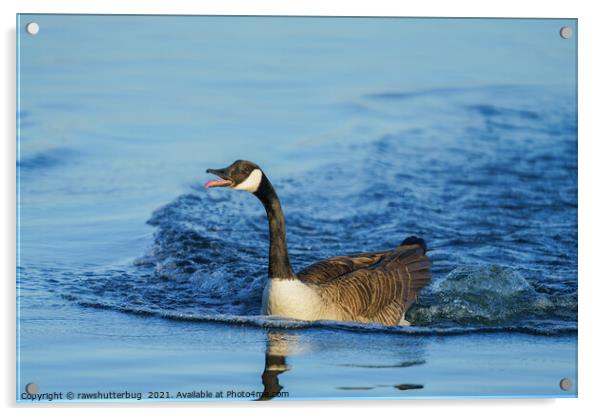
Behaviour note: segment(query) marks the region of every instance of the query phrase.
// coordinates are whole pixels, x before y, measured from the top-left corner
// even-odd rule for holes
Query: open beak
[[[207,169],[206,172],[213,174],[217,176],[222,179],[210,180],[203,186],[207,189],[215,187],[227,187],[231,186],[234,182],[228,175],[226,167],[222,169]]]

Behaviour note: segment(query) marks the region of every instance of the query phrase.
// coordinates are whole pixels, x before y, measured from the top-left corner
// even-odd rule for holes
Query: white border
[[[103,415],[110,413],[136,415],[194,414],[205,413],[216,415],[244,412],[252,415],[277,414],[327,414],[344,409],[350,415],[363,414],[373,408],[381,415],[406,413],[458,415],[502,415],[531,412],[549,415],[589,414],[599,407],[598,396],[601,345],[598,322],[602,272],[597,259],[602,231],[600,226],[602,185],[600,142],[602,138],[599,95],[602,70],[599,49],[602,33],[601,16],[595,7],[596,2],[556,1],[528,2],[524,0],[509,0],[493,2],[468,0],[440,1],[329,0],[247,1],[205,0],[90,0],[83,2],[64,0],[5,0],[0,3],[3,34],[1,65],[3,89],[1,118],[4,129],[1,172],[3,189],[1,254],[3,269],[4,318],[2,350],[3,368],[1,391],[3,405],[9,408],[5,414],[29,413],[65,415],[80,415],[83,407],[88,415]],[[395,16],[485,17],[540,17],[579,18],[579,329],[579,399],[541,399],[473,400],[315,402],[202,404],[87,405],[33,408],[15,404],[15,287],[14,283],[15,249],[15,18],[16,12],[27,13],[107,13],[130,14],[213,14]]]

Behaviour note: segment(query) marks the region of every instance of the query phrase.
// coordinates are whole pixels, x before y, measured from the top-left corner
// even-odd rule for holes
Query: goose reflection
[[[279,395],[283,388],[279,381],[279,375],[290,370],[290,368],[286,361],[288,355],[296,353],[300,351],[300,349],[297,336],[278,332],[267,332],[267,339],[264,370],[261,377],[264,388],[262,395],[256,400],[263,401],[270,400]]]
[[[261,378],[263,386],[263,392],[257,400],[264,401],[287,396],[279,378],[282,374],[292,370],[291,364],[287,361],[289,357],[318,351],[326,357],[335,352],[340,356],[347,358],[342,363],[338,359],[328,360],[328,365],[343,368],[356,369],[355,376],[344,380],[351,381],[351,385],[333,385],[335,389],[343,391],[376,391],[375,396],[387,396],[396,393],[406,395],[408,390],[422,390],[424,385],[416,382],[417,373],[415,369],[427,364],[423,337],[410,337],[394,338],[387,336],[370,336],[372,342],[366,342],[366,334],[358,334],[350,340],[342,341],[324,334],[312,334],[312,336],[303,336],[280,331],[268,330],[266,334],[265,364]],[[366,378],[359,384],[356,378],[358,369],[365,371]],[[351,349],[354,352],[352,362],[347,361],[350,355],[342,353]],[[388,389],[389,393],[384,393],[381,389]]]

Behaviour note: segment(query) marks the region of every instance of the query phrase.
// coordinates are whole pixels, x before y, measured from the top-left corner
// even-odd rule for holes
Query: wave
[[[267,329],[290,330],[309,329],[316,328],[348,331],[353,332],[385,333],[422,336],[429,335],[460,335],[480,333],[501,333],[505,332],[522,333],[537,335],[549,335],[572,334],[577,333],[577,326],[569,323],[563,324],[549,322],[532,325],[527,324],[476,326],[435,326],[431,327],[417,326],[386,326],[378,324],[368,324],[352,322],[332,321],[304,321],[261,315],[191,314],[163,311],[99,302],[80,300],[72,296],[66,296],[67,299],[85,307],[110,310],[141,316],[154,317],[175,321],[190,322],[227,324],[243,326],[249,326]]]
[[[325,325],[331,328],[423,334],[456,334],[485,331],[516,331],[546,334],[577,331],[577,161],[574,107],[552,94],[537,94],[517,87],[510,91],[505,88],[481,89],[443,89],[375,94],[353,100],[393,120],[390,129],[359,144],[336,145],[338,158],[308,170],[275,171],[272,177],[285,210],[291,261],[297,271],[324,258],[349,253],[390,249],[412,234],[425,237],[432,251],[434,281],[427,286],[405,317],[415,325],[407,328],[380,328],[376,326],[333,323],[309,323],[273,320],[258,315],[267,272],[268,233],[265,213],[258,201],[244,193],[222,191],[208,192],[195,188],[156,210],[147,222],[156,230],[148,250],[142,257],[118,270],[101,269],[60,272],[60,292],[81,305],[181,320],[219,322],[270,327],[303,328]],[[419,128],[404,129],[398,120],[406,120],[405,107],[395,101],[426,97],[428,116]],[[21,161],[32,168],[51,166],[53,161],[34,159]],[[507,127],[518,126],[523,133],[518,135]]]
[[[358,332],[381,332],[412,335],[455,335],[494,332],[518,332],[541,335],[572,333],[577,332],[577,297],[574,291],[556,289],[548,293],[538,290],[514,269],[497,266],[478,267],[462,266],[434,282],[424,290],[417,303],[411,307],[406,316],[413,325],[408,327],[389,327],[376,324],[326,321],[310,322],[258,315],[264,279],[258,278],[256,284],[242,289],[219,288],[217,295],[213,290],[222,279],[213,275],[206,276],[212,283],[199,283],[196,271],[186,279],[181,277],[177,280],[161,278],[156,275],[135,273],[121,270],[108,270],[77,277],[71,274],[64,276],[69,282],[61,296],[81,306],[118,311],[134,315],[158,317],[170,320],[193,322],[207,322],[290,330],[318,328],[337,329]]]
[[[551,320],[565,322],[576,322],[577,314],[577,293],[569,290],[547,293],[540,292],[514,269],[494,265],[485,267],[467,266],[458,267],[443,278],[435,281],[422,292],[420,303],[411,308],[406,317],[416,325],[432,325],[445,322],[466,325],[492,325],[509,322],[520,322],[526,319]]]
[[[77,153],[74,150],[66,148],[54,148],[39,152],[29,156],[22,156],[17,162],[18,168],[26,170],[34,170],[52,168],[62,165],[65,163]]]

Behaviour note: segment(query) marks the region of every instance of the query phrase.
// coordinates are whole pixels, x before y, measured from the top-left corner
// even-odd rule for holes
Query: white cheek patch
[[[252,193],[256,191],[261,183],[262,177],[262,171],[259,169],[254,169],[245,180],[231,189],[248,191]]]

